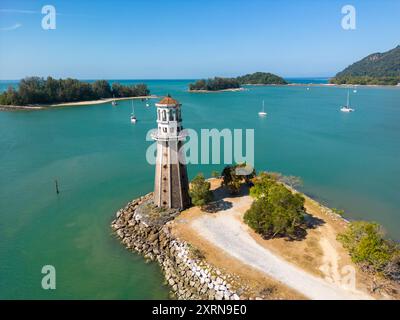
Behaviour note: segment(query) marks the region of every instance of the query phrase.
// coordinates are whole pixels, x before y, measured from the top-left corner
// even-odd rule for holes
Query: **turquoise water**
[[[156,263],[145,264],[142,258],[125,250],[111,234],[109,224],[116,211],[131,199],[152,190],[154,168],[145,161],[145,150],[151,143],[144,140],[147,131],[155,126],[155,108],[146,108],[142,102],[136,102],[136,112],[139,120],[136,125],[129,124],[130,102],[126,101],[113,108],[110,104],[94,106],[71,107],[40,111],[0,112],[0,298],[53,298],[138,299],[167,298],[168,289],[162,285],[163,278]],[[331,206],[344,209],[348,218],[375,220],[383,224],[393,238],[400,239],[400,216],[399,212],[400,168],[398,164],[400,156],[400,90],[396,88],[359,88],[357,93],[352,95],[352,103],[357,112],[343,115],[338,109],[346,100],[346,89],[334,87],[311,87],[309,91],[304,87],[250,87],[250,91],[202,94],[191,94],[186,91],[188,81],[154,81],[146,81],[154,94],[171,94],[183,103],[183,118],[185,128],[255,128],[255,165],[258,170],[270,170],[303,177],[304,183],[303,191]],[[55,265],[57,272],[57,288],[54,292],[41,289],[41,267],[47,264]],[[189,165],[188,170],[191,177],[199,171],[209,175],[212,170],[220,170],[222,166]],[[264,99],[268,115],[264,120],[257,116]],[[55,178],[59,181],[61,192],[57,197],[54,186]]]

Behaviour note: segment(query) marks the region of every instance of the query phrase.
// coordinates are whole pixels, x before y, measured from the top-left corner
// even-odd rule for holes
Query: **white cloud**
[[[8,27],[4,27],[0,28],[0,31],[10,31],[18,29],[18,28],[22,27],[22,24],[21,23],[17,23],[13,25]]]

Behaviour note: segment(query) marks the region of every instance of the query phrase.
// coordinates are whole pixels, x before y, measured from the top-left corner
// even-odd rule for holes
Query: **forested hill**
[[[283,85],[288,83],[284,79],[278,76],[271,73],[259,72],[254,73],[245,75],[234,78],[225,78],[217,77],[210,79],[202,79],[190,84],[188,89],[191,91],[217,91],[231,89],[235,89],[240,88],[241,85],[249,84],[258,85]]]
[[[400,45],[395,48],[383,53],[374,53],[351,65],[339,73],[329,81],[332,83],[341,84],[371,84],[394,85],[400,84]]]
[[[249,74],[242,76],[237,77],[237,80],[242,84],[264,84],[262,85],[271,84],[287,84],[287,82],[282,78],[276,75],[271,73],[259,72],[254,72],[256,73]]]

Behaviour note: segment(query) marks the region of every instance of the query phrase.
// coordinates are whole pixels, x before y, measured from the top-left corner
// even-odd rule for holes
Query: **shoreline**
[[[286,85],[289,86],[293,86],[312,87],[319,87],[317,86],[325,87],[340,87],[347,88],[351,87],[351,88],[355,87],[368,88],[396,88],[400,89],[400,85],[371,85],[351,84],[340,84],[320,83],[290,83]]]
[[[0,105],[0,111],[7,111],[28,110],[42,110],[60,107],[76,106],[97,105],[102,104],[109,103],[114,100],[117,101],[127,100],[144,99],[155,99],[159,97],[155,95],[150,95],[148,96],[128,97],[112,98],[108,98],[97,100],[80,101],[74,102],[69,102],[53,104],[46,104],[30,105],[24,106],[4,105]]]
[[[227,92],[235,92],[248,91],[248,89],[246,88],[241,87],[239,88],[224,89],[220,90],[202,90],[204,89],[198,90],[187,90],[187,92],[192,93],[210,93]]]
[[[129,250],[143,255],[147,259],[158,262],[165,277],[165,284],[169,286],[173,295],[179,299],[205,299],[246,300],[305,299],[344,298],[379,299],[386,296],[382,293],[369,291],[369,277],[350,261],[348,254],[336,239],[336,235],[348,224],[347,220],[319,202],[291,187],[292,192],[305,196],[307,214],[322,221],[320,225],[309,229],[307,237],[301,241],[288,243],[283,239],[266,240],[248,228],[243,221],[243,214],[252,201],[246,192],[237,197],[231,197],[224,191],[217,191],[221,201],[231,203],[231,207],[209,213],[198,207],[191,207],[178,213],[155,228],[136,208],[142,198],[151,199],[151,193],[131,202],[124,208],[119,210],[111,224],[112,229],[121,243]],[[346,265],[354,266],[357,271],[357,288],[349,289],[339,280],[331,284],[327,279],[331,277],[335,280],[336,272]],[[220,180],[216,178],[209,178],[213,190],[217,190]],[[300,275],[299,279],[283,276],[291,273],[284,270],[294,271]],[[327,270],[323,268],[328,264],[336,266],[337,270]],[[220,232],[230,228],[232,232]],[[244,239],[248,246],[243,247]],[[216,274],[220,279],[216,281]],[[252,255],[248,252],[258,253]],[[269,267],[265,268],[266,262]]]

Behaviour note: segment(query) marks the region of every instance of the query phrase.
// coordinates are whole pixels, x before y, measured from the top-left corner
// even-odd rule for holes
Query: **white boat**
[[[342,112],[346,112],[347,113],[355,111],[353,108],[350,108],[350,92],[348,89],[347,98],[347,103],[346,105],[341,107],[340,111]]]
[[[113,105],[111,106],[116,106],[117,104],[116,99],[115,101],[115,97],[113,94],[113,99],[111,103]]]
[[[146,98],[146,107],[150,107],[150,105],[148,101],[148,98]]]
[[[265,111],[264,101],[263,99],[262,106],[262,111],[261,111],[257,114],[261,117],[265,117],[267,114]]]
[[[132,112],[130,118],[131,123],[135,124],[137,121],[137,119],[134,112],[133,100],[131,101],[132,105]]]

